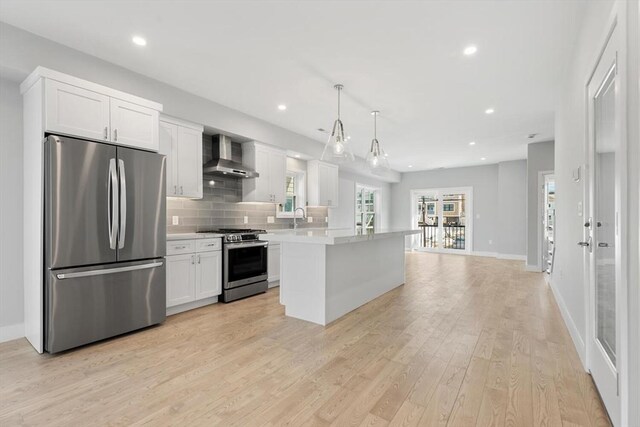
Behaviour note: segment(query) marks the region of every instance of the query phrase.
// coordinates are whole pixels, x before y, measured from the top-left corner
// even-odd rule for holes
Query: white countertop
[[[166,241],[181,240],[199,239],[212,238],[220,238],[225,236],[223,234],[211,233],[168,233],[166,236]]]
[[[346,228],[342,229],[303,229],[267,230],[267,234],[261,234],[259,239],[275,243],[286,242],[333,245],[387,238],[397,236],[404,236],[419,233],[419,230],[399,229],[385,229],[377,231],[357,231],[353,229]]]

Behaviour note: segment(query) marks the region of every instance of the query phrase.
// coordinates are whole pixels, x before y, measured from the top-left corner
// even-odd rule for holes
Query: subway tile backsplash
[[[273,229],[292,228],[294,219],[276,217],[276,210],[279,205],[264,203],[240,203],[242,199],[242,179],[223,176],[205,176],[203,182],[203,199],[195,200],[167,197],[167,233],[181,233],[201,231],[216,228],[244,228]],[[325,219],[328,214],[328,209],[324,207],[308,207],[307,216],[314,218],[312,223],[300,219],[298,226],[309,228],[328,227]],[[212,159],[211,142],[211,137],[205,135],[203,143],[203,162]],[[233,160],[241,161],[241,145],[233,143]],[[179,225],[173,225],[173,216],[179,216]],[[274,223],[267,223],[269,215],[274,217]],[[248,223],[244,223],[244,216],[248,216]]]

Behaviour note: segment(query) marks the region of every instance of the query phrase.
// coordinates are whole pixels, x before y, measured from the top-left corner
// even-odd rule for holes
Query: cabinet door
[[[178,154],[177,158],[178,192],[180,196],[195,198],[202,198],[202,173],[203,164],[202,161],[202,133],[196,130],[180,126],[178,126],[178,131],[177,148]]]
[[[327,172],[327,206],[332,207],[337,207],[339,198],[339,183],[338,168],[329,166]]]
[[[97,140],[109,140],[109,97],[101,94],[52,80],[47,79],[45,84],[46,96],[45,118],[46,128],[48,132],[84,137]]]
[[[273,202],[283,204],[285,203],[286,188],[286,156],[284,153],[276,152],[271,152],[269,155],[269,178],[270,192],[273,196]]]
[[[112,141],[119,144],[152,151],[158,151],[159,147],[159,115],[158,111],[111,97],[110,104],[111,136]]]
[[[196,289],[195,300],[216,296],[221,294],[222,271],[222,251],[213,251],[211,252],[202,252],[196,254]]]
[[[177,168],[178,154],[177,150],[178,130],[178,126],[174,124],[163,122],[161,120],[159,127],[159,153],[167,156],[167,161],[166,178],[167,188],[166,192],[167,196],[178,196],[178,183]]]
[[[318,204],[321,206],[327,206],[329,199],[329,188],[330,170],[328,166],[324,164],[320,163],[318,166]]]
[[[175,306],[196,300],[195,299],[196,269],[194,254],[185,254],[166,257],[166,297],[167,307]]]
[[[256,158],[255,164],[256,166],[256,170],[260,176],[255,179],[255,202],[273,202],[273,194],[271,190],[270,177],[270,153],[268,150],[264,150],[260,148],[256,148],[255,152]]]
[[[275,245],[269,244],[268,249],[268,282],[276,281],[280,279],[280,245]]]

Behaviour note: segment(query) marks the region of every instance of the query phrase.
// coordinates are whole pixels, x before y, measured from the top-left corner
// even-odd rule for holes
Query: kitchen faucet
[[[294,230],[297,229],[297,221],[296,212],[299,210],[303,211],[302,212],[302,218],[305,219],[306,219],[306,215],[305,210],[301,207],[299,207],[294,210],[293,220]]]

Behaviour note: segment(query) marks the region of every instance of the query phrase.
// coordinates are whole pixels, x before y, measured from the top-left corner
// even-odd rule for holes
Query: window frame
[[[306,210],[306,172],[301,170],[291,170],[287,169],[286,173],[286,177],[294,177],[294,210],[299,207],[301,207]],[[289,212],[284,211],[284,205],[279,203],[276,212],[276,218],[294,218],[294,212]],[[295,213],[295,218],[303,218],[303,214],[299,211]],[[286,196],[286,187],[285,189],[285,198]],[[285,184],[286,186],[286,179]]]

